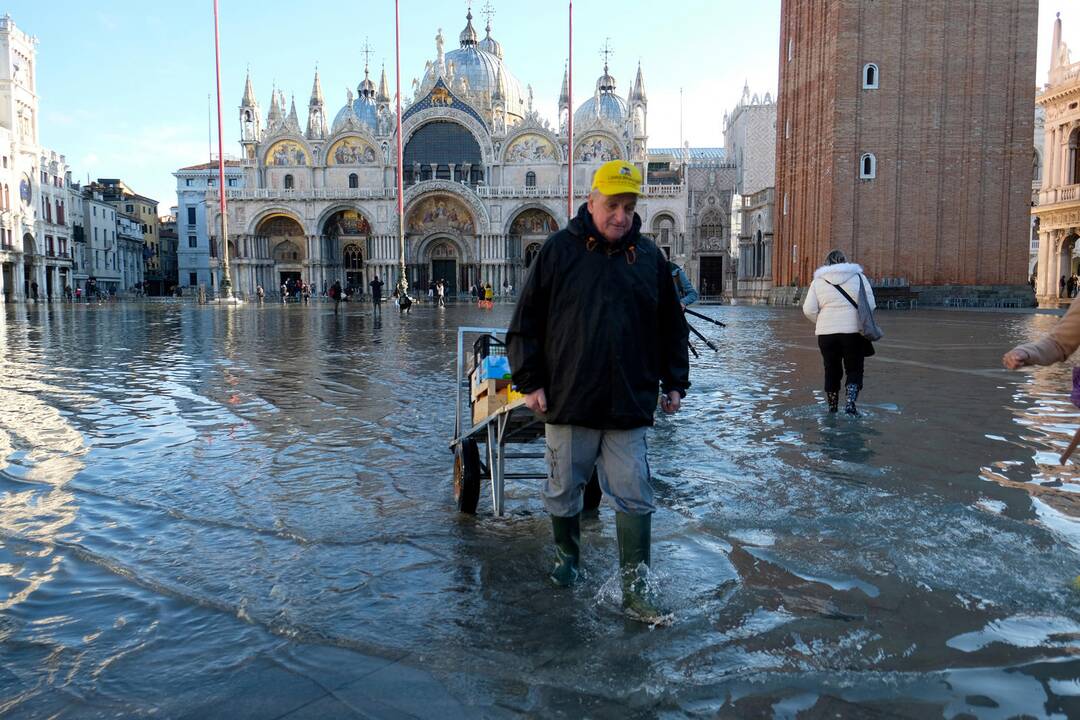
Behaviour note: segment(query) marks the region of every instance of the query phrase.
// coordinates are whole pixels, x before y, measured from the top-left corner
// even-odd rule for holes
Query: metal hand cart
[[[505,354],[505,341],[507,330],[503,328],[459,327],[457,335],[456,394],[454,436],[449,446],[454,455],[454,498],[459,512],[476,514],[482,480],[490,480],[494,516],[503,516],[505,480],[510,479],[543,480],[547,475],[527,472],[506,472],[505,460],[544,459],[543,446],[533,445],[537,449],[509,452],[506,446],[510,443],[526,445],[545,435],[543,420],[526,407],[524,397],[512,400],[474,422],[472,388],[474,373],[481,372],[481,359],[491,354]],[[596,509],[601,499],[595,472],[585,491],[585,509]],[[466,367],[466,335],[477,337],[469,350],[473,359],[471,368]],[[481,461],[480,444],[486,445],[486,463]]]

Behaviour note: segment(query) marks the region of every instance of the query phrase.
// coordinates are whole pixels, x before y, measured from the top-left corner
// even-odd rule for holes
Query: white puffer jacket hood
[[[840,286],[858,303],[860,282],[864,287],[871,310],[876,307],[872,289],[868,280],[866,280],[861,266],[853,263],[840,263],[819,267],[814,274],[814,280],[808,289],[803,305],[803,311],[807,318],[815,322],[815,335],[854,333],[859,332],[858,310],[845,298],[835,286]]]

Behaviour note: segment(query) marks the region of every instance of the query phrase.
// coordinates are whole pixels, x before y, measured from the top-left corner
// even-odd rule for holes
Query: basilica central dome
[[[480,41],[472,24],[472,15],[470,10],[467,15],[467,25],[459,35],[460,48],[445,54],[444,64],[449,73],[452,67],[452,89],[457,90],[459,81],[464,80],[467,87],[465,93],[468,100],[480,106],[488,106],[494,98],[501,96],[508,114],[520,120],[526,115],[527,107],[521,84],[504,64],[502,47],[490,34],[490,22],[487,27],[487,36]]]

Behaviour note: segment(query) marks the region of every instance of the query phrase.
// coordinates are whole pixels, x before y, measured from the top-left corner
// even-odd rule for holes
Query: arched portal
[[[350,243],[343,248],[342,257],[342,265],[345,271],[346,281],[347,288],[360,288],[361,292],[364,286],[363,269],[363,252],[360,245],[354,243]]]
[[[32,235],[26,232],[23,238],[24,284],[24,298],[37,299],[41,291],[35,278],[37,265],[40,261],[37,257],[36,243]]]
[[[446,287],[445,293],[447,297],[453,297],[458,291],[458,285],[457,281],[459,264],[459,255],[456,245],[448,239],[434,241],[429,247],[427,263],[430,281],[434,282],[443,281]]]
[[[541,248],[541,243],[537,242],[533,242],[526,246],[524,253],[524,259],[525,267],[529,268],[539,253]]]
[[[558,223],[551,214],[541,208],[527,208],[514,217],[510,225],[509,233],[511,246],[521,253],[525,268],[529,268],[545,239],[558,230]],[[514,277],[510,278],[511,283],[519,286],[523,279],[515,276],[517,272],[513,272]]]
[[[256,234],[268,238],[274,262],[276,276],[280,285],[285,285],[289,294],[298,294],[304,265],[307,258],[305,234],[303,228],[297,220],[289,215],[280,214],[270,216],[262,220],[257,227]]]

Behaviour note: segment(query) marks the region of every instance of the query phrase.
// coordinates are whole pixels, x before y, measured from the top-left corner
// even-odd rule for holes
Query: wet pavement
[[[729,327],[695,323],[721,350],[699,348],[683,413],[659,421],[649,438],[659,509],[654,522],[654,564],[664,599],[676,612],[673,627],[650,629],[619,615],[613,515],[608,507],[583,525],[585,581],[570,592],[549,588],[550,529],[535,482],[510,482],[504,518],[494,518],[485,486],[478,517],[458,515],[450,496],[456,326],[506,324],[510,308],[427,308],[377,321],[362,306],[247,306],[115,305],[0,307],[0,715],[7,717],[799,717],[1011,718],[1080,717],[1080,590],[1080,479],[1055,459],[1080,423],[1066,366],[1009,373],[999,367],[1003,351],[1050,328],[1056,317],[1030,314],[927,311],[881,313],[886,338],[868,363],[861,419],[824,414],[820,362],[810,323],[790,308],[703,307]]]

